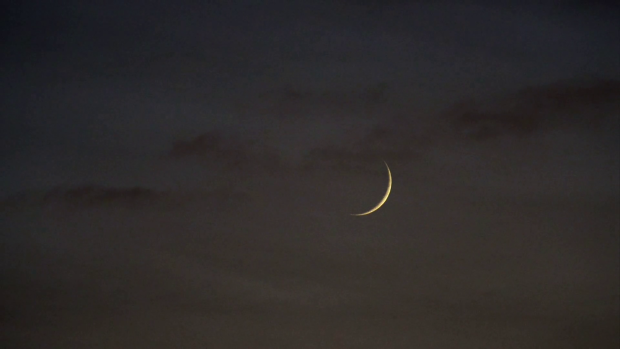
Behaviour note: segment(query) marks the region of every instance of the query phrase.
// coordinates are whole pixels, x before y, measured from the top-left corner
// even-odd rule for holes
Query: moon
[[[385,161],[384,162],[385,164],[387,169],[389,180],[387,190],[385,194],[381,200],[375,207],[368,211],[363,213],[355,214],[350,214],[353,216],[362,216],[370,214],[378,210],[387,200],[390,194],[392,185],[392,178],[391,173],[389,167]]]

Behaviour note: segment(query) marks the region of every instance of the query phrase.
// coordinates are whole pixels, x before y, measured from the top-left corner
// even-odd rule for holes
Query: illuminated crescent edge
[[[385,164],[388,172],[389,180],[387,191],[382,199],[375,207],[368,211],[363,213],[355,214],[350,214],[353,216],[362,216],[367,215],[374,212],[380,208],[387,200],[391,191],[392,183],[392,179],[390,170],[386,162],[384,161]]]

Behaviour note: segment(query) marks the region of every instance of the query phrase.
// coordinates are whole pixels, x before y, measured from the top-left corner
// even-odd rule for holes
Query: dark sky
[[[617,348],[620,343],[620,44],[620,7],[614,1],[313,1],[161,1],[34,1],[3,4],[0,61],[0,170],[2,258],[2,337],[11,348],[584,348]],[[370,209],[381,199],[387,182],[383,160],[389,164],[393,178],[392,194],[380,210],[363,218],[348,215]]]

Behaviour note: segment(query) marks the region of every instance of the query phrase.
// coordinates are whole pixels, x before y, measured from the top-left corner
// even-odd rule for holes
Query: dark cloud
[[[0,207],[5,210],[11,210],[35,207],[52,207],[65,208],[73,210],[80,209],[103,208],[123,208],[128,209],[160,207],[164,208],[183,207],[189,204],[219,203],[225,206],[231,204],[235,205],[249,200],[249,194],[236,190],[230,186],[223,185],[210,191],[195,191],[191,193],[182,192],[162,191],[137,186],[131,187],[114,187],[99,185],[83,185],[71,187],[56,187],[49,190],[39,191],[25,191],[14,194],[0,201]]]
[[[60,205],[70,208],[118,207],[140,207],[161,201],[165,197],[165,193],[141,187],[134,187],[118,188],[95,185],[82,185],[84,186],[66,187],[56,187],[49,190],[41,191],[25,191],[14,194],[2,201],[2,208],[13,208],[39,206],[46,207]]]
[[[565,129],[592,130],[600,129],[603,121],[618,116],[620,96],[620,80],[598,80],[580,83],[563,81],[547,85],[523,88],[510,95],[501,95],[486,101],[472,100],[456,103],[442,112],[424,116],[404,113],[392,114],[389,119],[379,120],[379,124],[370,130],[360,138],[345,145],[328,145],[311,149],[305,157],[305,169],[328,167],[343,169],[358,169],[366,168],[380,160],[397,162],[416,161],[423,159],[424,153],[433,147],[473,140],[477,141],[488,140],[506,136],[527,137],[552,131]]]
[[[65,190],[59,189],[55,189],[48,192],[44,197],[44,202],[48,203],[56,201],[63,201],[69,204],[80,207],[86,207],[110,204],[139,204],[156,200],[161,198],[161,193],[150,189],[140,187],[126,188],[111,188],[93,185],[89,185]]]
[[[265,170],[270,171],[274,171],[282,169],[283,163],[278,154],[272,149],[265,145],[253,140],[247,140],[237,136],[231,135],[226,135],[219,131],[210,131],[195,137],[189,140],[180,140],[174,142],[167,158],[173,160],[194,159],[213,166],[220,167],[230,171]]]
[[[505,97],[491,103],[482,103],[475,101],[469,101],[457,104],[448,110],[444,115],[450,122],[456,131],[472,139],[482,140],[495,138],[506,135],[521,136],[528,136],[538,132],[542,132],[565,127],[595,127],[604,119],[618,114],[620,103],[620,81],[614,80],[603,80],[585,83],[561,82],[544,86],[530,87],[518,91],[512,96]]]
[[[375,164],[385,161],[392,163],[396,162],[409,161],[413,159],[419,158],[419,153],[425,142],[423,138],[419,138],[412,135],[408,137],[399,133],[398,129],[394,127],[376,126],[364,136],[360,139],[347,146],[337,145],[331,145],[313,149],[305,156],[303,165],[304,169],[309,170],[320,168],[328,168],[355,171],[369,171],[374,172],[380,170]]]

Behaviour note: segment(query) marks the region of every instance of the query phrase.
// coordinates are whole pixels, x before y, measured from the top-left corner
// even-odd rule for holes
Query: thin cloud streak
[[[543,86],[526,87],[510,95],[501,95],[487,101],[471,100],[457,103],[434,115],[422,117],[415,115],[397,114],[379,123],[359,139],[346,146],[338,145],[328,145],[310,150],[306,157],[305,167],[309,168],[336,165],[342,168],[362,167],[382,159],[406,162],[413,162],[425,159],[424,155],[436,148],[459,144],[464,145],[508,137],[526,138],[548,134],[558,131],[573,130],[580,132],[607,132],[603,125],[612,123],[619,117],[620,105],[620,80],[595,80],[585,82],[563,81]]]

